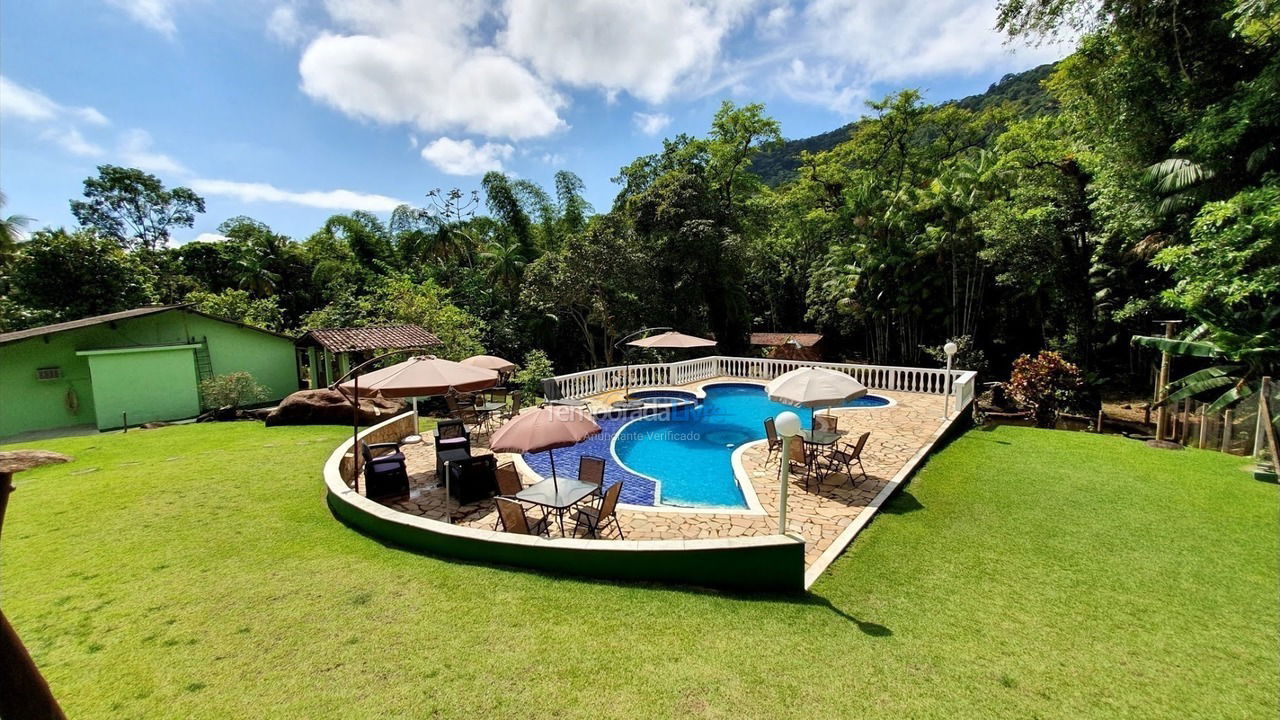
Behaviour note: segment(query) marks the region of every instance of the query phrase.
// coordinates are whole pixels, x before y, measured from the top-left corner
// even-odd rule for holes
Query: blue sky
[[[45,0],[0,3],[0,187],[10,200],[4,211],[34,217],[37,227],[73,224],[67,204],[99,163],[140,166],[172,185],[189,185],[206,198],[209,211],[174,237],[178,243],[209,235],[225,217],[250,215],[293,237],[304,238],[333,213],[365,208],[385,217],[396,203],[421,204],[432,187],[474,189],[485,170],[498,169],[548,185],[555,171],[568,168],[583,177],[592,204],[606,210],[616,190],[609,178],[634,157],[659,149],[663,135],[704,134],[719,101],[762,102],[791,138],[830,130],[861,115],[866,101],[902,87],[918,87],[934,102],[980,92],[1005,73],[1060,58],[1065,48],[1008,46],[994,30],[994,0],[642,0]]]

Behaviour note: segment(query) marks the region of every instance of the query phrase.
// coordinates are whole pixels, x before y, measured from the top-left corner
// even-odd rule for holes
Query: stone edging
[[[334,450],[322,468],[329,507],[343,523],[380,540],[412,550],[484,562],[611,579],[649,581],[730,588],[743,590],[800,591],[804,586],[804,539],[794,535],[687,540],[595,540],[526,536],[456,525],[398,511],[365,497],[347,485],[339,470],[353,442],[349,437]],[[407,412],[360,432],[361,439],[412,415]]]

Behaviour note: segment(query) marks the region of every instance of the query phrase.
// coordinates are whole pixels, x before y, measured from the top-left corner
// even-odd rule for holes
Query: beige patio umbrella
[[[495,452],[549,452],[553,484],[558,492],[553,450],[574,445],[600,432],[600,427],[590,413],[581,407],[558,405],[547,405],[534,410],[526,411],[514,417],[493,433],[489,443],[490,449]]]
[[[462,360],[460,364],[493,370],[499,373],[509,373],[517,368],[516,364],[502,358],[490,355],[476,355]]]
[[[712,347],[716,345],[716,341],[689,335],[674,331],[668,331],[625,343],[631,346],[649,348],[684,349],[706,347]]]
[[[494,370],[462,364],[428,355],[413,357],[405,361],[361,375],[339,385],[338,389],[349,397],[354,395],[396,398],[423,397],[442,395],[451,390],[459,392],[470,392],[490,388],[498,382],[498,373]]]
[[[765,386],[766,393],[771,400],[793,406],[810,408],[811,428],[813,427],[813,409],[838,405],[867,394],[867,387],[849,375],[825,368],[817,367],[804,367],[780,375]]]
[[[646,348],[671,349],[689,349],[716,346],[716,341],[669,330],[665,332],[660,333],[625,343],[630,346]],[[626,381],[624,400],[629,399],[630,380],[629,365],[629,359],[624,364],[624,370]]]

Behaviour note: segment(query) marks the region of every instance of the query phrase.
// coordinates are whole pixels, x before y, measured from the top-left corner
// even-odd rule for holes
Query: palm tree
[[[16,253],[18,245],[25,241],[25,228],[34,220],[27,216],[15,214],[7,217],[0,217],[0,268],[7,267]],[[0,209],[7,203],[7,197],[0,190]]]
[[[523,249],[519,241],[514,240],[506,244],[499,242],[492,242],[483,253],[479,256],[488,263],[488,278],[495,285],[509,290],[517,286],[521,278],[526,262],[524,258]]]

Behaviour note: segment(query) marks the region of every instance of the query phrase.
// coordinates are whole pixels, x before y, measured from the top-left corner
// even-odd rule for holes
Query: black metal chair
[[[826,456],[827,472],[843,467],[852,484],[856,485],[868,477],[861,458],[862,453],[871,431],[862,433],[851,450],[846,450],[834,447]],[[855,475],[853,469],[855,463],[858,467],[860,472]],[[860,477],[856,481],[854,477]]]
[[[606,490],[602,501],[599,507],[588,506],[580,508],[574,516],[575,525],[574,530],[574,537],[578,534],[579,530],[585,530],[588,537],[601,538],[600,532],[603,528],[611,523],[616,529],[620,539],[626,539],[616,513],[616,507],[622,488],[622,481],[615,483]]]
[[[532,535],[547,535],[549,531],[549,520],[545,517],[531,524],[524,508],[519,502],[503,497],[498,497],[494,500],[497,506],[499,519],[505,532]]]
[[[777,433],[775,421],[773,417],[769,417],[764,420],[764,426],[766,435],[768,454],[766,460],[766,464],[771,460],[774,454],[781,446],[781,439]]]
[[[409,482],[404,454],[400,450],[400,443],[376,443],[372,444],[361,442],[360,447],[364,465],[365,489],[365,497],[378,498],[409,494]]]

